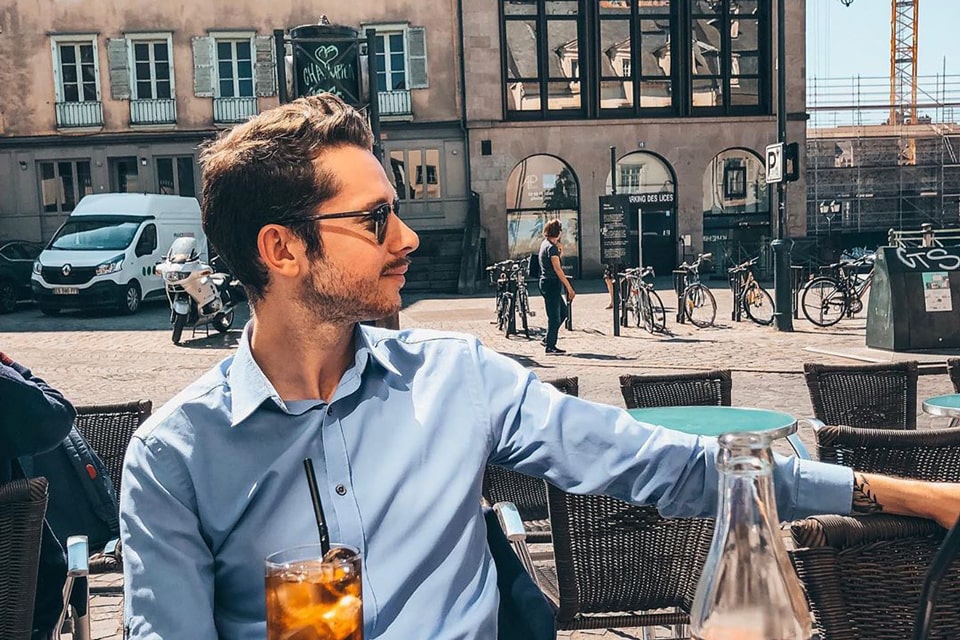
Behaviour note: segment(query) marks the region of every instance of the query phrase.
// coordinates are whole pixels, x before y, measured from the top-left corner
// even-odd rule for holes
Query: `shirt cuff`
[[[820,514],[831,514],[848,515],[852,509],[853,487],[853,469],[844,466],[809,460],[799,460],[797,491],[795,498],[794,518]]]

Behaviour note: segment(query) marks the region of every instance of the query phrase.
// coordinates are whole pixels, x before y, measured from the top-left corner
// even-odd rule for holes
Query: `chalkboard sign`
[[[294,97],[303,97],[328,92],[336,95],[352,106],[362,106],[361,92],[359,44],[357,31],[349,27],[322,25],[305,25],[290,30],[294,61]]]
[[[600,220],[600,237],[601,263],[614,265],[637,266],[639,262],[638,250],[634,217],[628,195],[606,195],[599,198]]]
[[[960,247],[885,247],[878,250],[869,299],[866,333],[866,346],[899,351],[960,347]]]

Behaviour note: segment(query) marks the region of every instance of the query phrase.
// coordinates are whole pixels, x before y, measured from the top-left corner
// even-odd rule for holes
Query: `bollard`
[[[676,321],[680,324],[685,324],[685,314],[683,313],[682,298],[683,292],[686,286],[686,271],[682,269],[675,269],[673,272],[673,283],[675,292],[677,296],[677,310]]]

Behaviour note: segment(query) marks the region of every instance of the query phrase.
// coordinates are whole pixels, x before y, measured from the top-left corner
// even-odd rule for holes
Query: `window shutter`
[[[209,36],[192,37],[192,44],[194,64],[194,94],[198,97],[214,97],[214,77],[213,73],[214,67],[214,45],[213,38]]]
[[[277,73],[274,36],[255,36],[255,67],[254,71],[256,87],[256,95],[262,97],[273,96],[277,94]]]
[[[428,88],[428,77],[426,43],[425,29],[422,27],[412,27],[407,30],[408,57],[409,61],[408,78],[408,85],[410,89]]]
[[[110,38],[107,45],[109,74],[111,91],[111,98],[115,100],[127,100],[131,98],[130,74],[128,52],[128,41],[124,38]]]

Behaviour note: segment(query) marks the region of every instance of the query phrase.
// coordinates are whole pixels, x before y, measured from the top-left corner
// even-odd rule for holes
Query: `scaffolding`
[[[908,121],[890,102],[890,78],[810,79],[808,83],[808,108],[811,118],[808,123],[806,152],[807,218],[808,235],[828,238],[839,248],[882,242],[888,230],[918,229],[926,223],[938,228],[956,227],[960,222],[960,123],[960,76],[938,75],[917,77],[918,95],[917,110]]]

